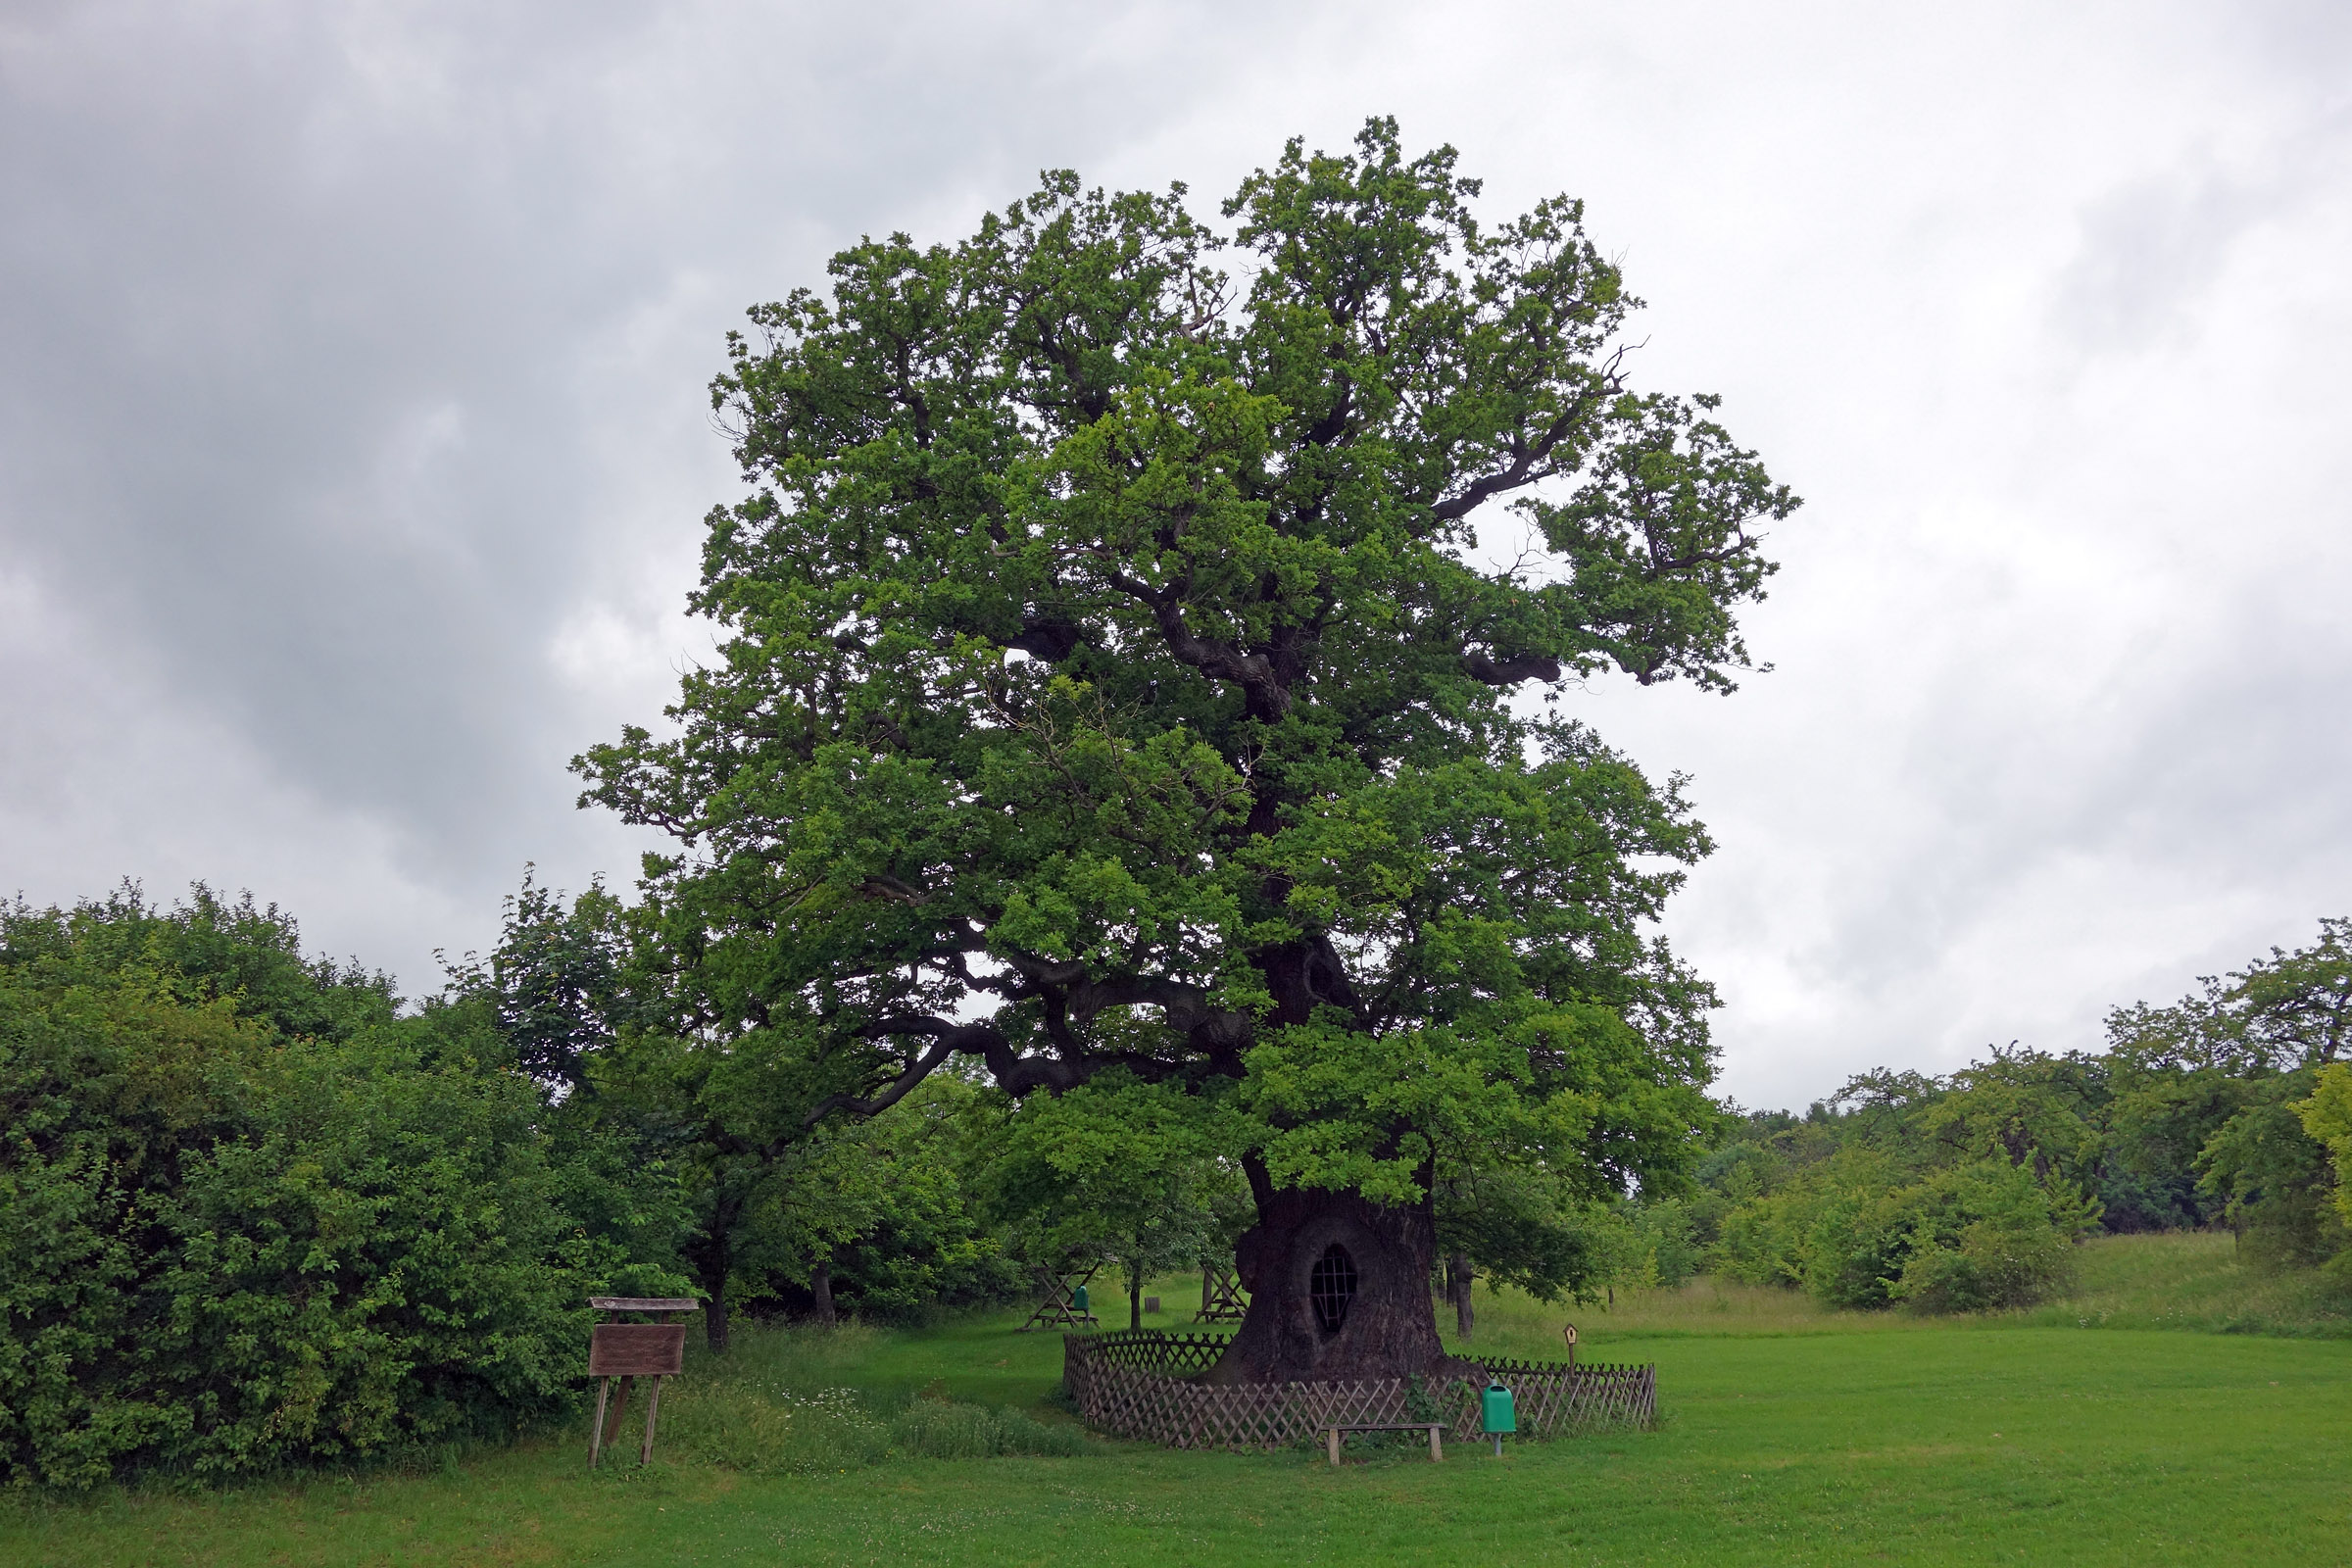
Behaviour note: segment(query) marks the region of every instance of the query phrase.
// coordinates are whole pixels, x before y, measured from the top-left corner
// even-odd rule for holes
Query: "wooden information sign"
[[[600,1387],[589,1456],[592,1469],[600,1463],[602,1451],[617,1435],[636,1377],[652,1377],[640,1459],[641,1465],[651,1460],[662,1378],[681,1374],[686,1331],[684,1324],[605,1322],[592,1327],[589,1373],[604,1380]],[[588,1304],[602,1313],[628,1312],[651,1315],[670,1315],[698,1310],[701,1303],[691,1298],[651,1298],[591,1297]],[[611,1402],[618,1379],[618,1400]]]
[[[589,1370],[590,1376],[669,1376],[681,1374],[686,1332],[684,1324],[597,1324],[592,1331]]]

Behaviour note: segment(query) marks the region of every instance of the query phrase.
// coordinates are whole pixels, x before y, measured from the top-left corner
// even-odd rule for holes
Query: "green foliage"
[[[1612,1258],[1605,1279],[1619,1288],[1672,1288],[1684,1284],[1703,1266],[1703,1252],[1696,1240],[1695,1223],[1690,1206],[1680,1199],[1650,1199],[1604,1206],[1603,1213],[1611,1222]]]
[[[618,1021],[630,1012],[624,971],[627,955],[624,907],[597,882],[567,906],[561,893],[538,884],[533,868],[526,866],[522,887],[503,902],[500,941],[486,960],[471,955],[448,967],[452,990],[490,1008],[496,1036],[511,1063],[554,1093],[576,1092],[582,1085],[588,1056],[611,1042]]]
[[[801,1309],[814,1269],[825,1266],[838,1307],[885,1321],[913,1322],[938,1309],[1002,1299],[1027,1283],[984,1216],[972,1140],[990,1120],[979,1090],[962,1079],[942,1075],[871,1121],[829,1123],[782,1152],[741,1213],[734,1267],[739,1301],[755,1311],[768,1301]]]
[[[2210,1187],[2200,1181],[2199,1156],[2225,1125],[2250,1105],[2260,1093],[2258,1082],[2212,1067],[2170,1069],[2133,1063],[2115,1074],[2116,1096],[2106,1110],[2104,1147],[2099,1185],[2109,1229],[2122,1232],[2191,1227],[2222,1217],[2223,1209]]]
[[[1863,1306],[1902,1301],[1924,1310],[1976,1310],[2043,1298],[2067,1277],[2066,1246],[2097,1219],[2112,1233],[2227,1223],[2256,1266],[2297,1269],[2343,1254],[2348,1236],[2336,1146],[2347,988],[2352,986],[2351,922],[2328,918],[2312,948],[2273,953],[2165,1009],[2138,1004],[2112,1013],[2106,1052],[2056,1056],[2009,1047],[1943,1078],[1886,1070],[1861,1075],[1804,1116],[1755,1112],[1727,1127],[1723,1145],[1699,1166],[1688,1212],[1712,1266],[1740,1281],[1800,1285],[1831,1303]]]
[[[1463,1255],[1490,1284],[1523,1291],[1540,1300],[1595,1300],[1612,1291],[1679,1284],[1690,1277],[1703,1260],[1690,1208],[1682,1200],[1643,1197],[1629,1200],[1593,1199],[1546,1178],[1543,1170],[1475,1171],[1440,1184],[1436,1201],[1440,1249]]]
[[[605,1163],[631,1162],[674,1171],[686,1213],[661,1217],[691,1225],[684,1259],[700,1279],[715,1340],[734,1311],[816,1310],[822,1284],[834,1308],[906,1322],[942,1307],[1000,1298],[1024,1283],[970,1201],[971,1145],[978,1132],[977,1089],[964,1078],[943,1074],[871,1124],[810,1124],[805,1076],[772,1040],[731,1045],[710,1038],[677,1009],[676,979],[643,939],[643,910],[626,907],[595,886],[571,902],[526,874],[521,890],[507,900],[500,941],[489,956],[451,965],[455,1009],[480,1021],[486,1052],[536,1079],[548,1100],[547,1125]],[[574,1207],[628,1189],[625,1183],[578,1193]]]
[[[666,737],[634,727],[578,760],[589,799],[675,835],[676,853],[648,860],[642,970],[664,985],[672,1060],[626,1068],[703,1151],[708,1288],[734,1268],[729,1231],[771,1160],[832,1112],[875,1113],[956,1058],[975,1061],[1015,1098],[1110,1075],[1212,1100],[1243,1126],[1239,1159],[1263,1180],[1418,1202],[1439,1171],[1526,1167],[1592,1200],[1671,1176],[1708,1123],[1710,992],[1647,929],[1707,841],[1674,781],[1660,787],[1580,726],[1511,703],[1515,686],[1605,671],[1728,691],[1746,659],[1734,616],[1771,574],[1757,530],[1797,505],[1714,419],[1715,401],[1635,391],[1618,336],[1636,303],[1564,198],[1488,225],[1448,148],[1408,158],[1392,122],[1372,121],[1345,157],[1288,147],[1225,205],[1225,233],[1195,220],[1181,193],[1102,193],[1062,172],[954,246],[870,239],[833,258],[830,288],[758,308],[712,391],[752,494],[710,514],[694,609],[726,628],[717,661],[685,676]],[[1481,528],[1525,536],[1520,566],[1486,564]]]
[[[1724,1215],[1709,1261],[1725,1276],[1750,1283],[1796,1285],[1831,1306],[1871,1309],[1902,1302],[1922,1311],[1966,1311],[2025,1305],[2060,1291],[2070,1279],[2072,1245],[2095,1225],[2097,1205],[2065,1185],[2037,1179],[2030,1166],[1987,1157],[1914,1171],[1884,1151],[1859,1143],[1792,1175],[1769,1194],[1751,1198]]]
[[[15,906],[0,914],[0,1473],[14,1484],[83,1487],[145,1469],[219,1476],[514,1430],[569,1404],[592,1289],[668,1287],[677,1281],[565,1211],[564,1199],[594,1177],[538,1128],[543,1105],[527,1080],[475,1061],[458,1009],[403,1019],[381,979],[301,960],[294,923],[275,911],[223,906],[200,889],[187,906],[156,912],[131,892],[70,911]],[[333,1031],[318,1037],[286,1032],[314,1022]]]
[[[1910,1249],[1899,1276],[1886,1291],[1887,1298],[1927,1312],[1978,1311],[2026,1306],[2062,1293],[2074,1278],[2074,1245],[2095,1226],[2097,1205],[2042,1184],[2023,1165],[1987,1159],[1943,1172],[1895,1197],[1897,1206],[1911,1210]]]
[[[2144,1064],[2188,1069],[2211,1067],[2241,1077],[2312,1068],[2352,1055],[2352,917],[2322,918],[2318,942],[2290,953],[2279,949],[2224,977],[2201,977],[2198,992],[2164,1009],[2141,1004],[2116,1010],[2107,1026],[2115,1053]]]
[[[1547,1169],[1503,1167],[1455,1171],[1438,1183],[1434,1200],[1439,1246],[1445,1253],[1457,1254],[1494,1283],[1512,1285],[1545,1300],[1578,1294],[1606,1277],[1611,1262],[1591,1222],[1602,1208],[1552,1178]]]
[[[2352,1066],[2339,1062],[2325,1067],[2317,1074],[2312,1095],[2292,1106],[2308,1136],[2324,1145],[2331,1161],[2333,1182],[2332,1200],[2340,1221],[2352,1226]]]
[[[2317,1074],[2307,1069],[2258,1081],[2249,1103],[2213,1134],[2198,1155],[2201,1191],[2224,1200],[2223,1213],[2254,1258],[2281,1267],[2318,1263],[2342,1250],[2346,1238],[2342,1218],[2331,1201],[2332,1175],[2326,1147],[2309,1133],[2296,1103],[2311,1097]]]
[[[80,904],[73,909],[35,908],[21,902],[0,908],[0,960],[12,970],[122,986],[144,986],[159,999],[189,1005],[225,1002],[237,1014],[283,1036],[340,1040],[394,1019],[398,1006],[389,976],[302,955],[298,925],[275,906],[258,906],[249,893],[229,904],[202,883],[192,886],[187,901],[168,912],[149,905],[137,885],[126,882],[105,900]]]
[[[1012,1244],[1029,1261],[1054,1270],[1101,1258],[1119,1265],[1138,1323],[1144,1284],[1159,1274],[1230,1257],[1235,1239],[1249,1222],[1249,1193],[1237,1161],[1248,1129],[1224,1097],[1192,1096],[1168,1086],[1139,1083],[1116,1071],[1056,1097],[1037,1097],[1010,1109],[992,1140],[991,1155],[979,1173],[998,1212],[1012,1222]]]

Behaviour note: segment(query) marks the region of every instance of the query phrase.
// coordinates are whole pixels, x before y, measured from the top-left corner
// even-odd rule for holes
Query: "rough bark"
[[[687,1250],[705,1295],[704,1315],[708,1348],[714,1353],[724,1354],[730,1345],[726,1287],[732,1264],[731,1230],[735,1215],[731,1204],[719,1203],[705,1231]]]
[[[812,1270],[810,1285],[814,1300],[811,1316],[815,1322],[828,1326],[836,1324],[837,1316],[832,1291],[829,1260],[819,1259]]]
[[[1446,1262],[1446,1284],[1448,1297],[1454,1306],[1458,1337],[1466,1343],[1473,1337],[1475,1317],[1472,1297],[1473,1272],[1466,1254],[1456,1251],[1448,1255]]]
[[[726,1270],[722,1267],[714,1272],[708,1269],[701,1271],[705,1296],[704,1314],[708,1348],[715,1354],[725,1354],[729,1346],[729,1328],[725,1282]]]
[[[1261,1193],[1258,1224],[1243,1236],[1237,1248],[1238,1273],[1250,1298],[1245,1320],[1221,1359],[1202,1379],[1214,1383],[1295,1382],[1475,1375],[1473,1370],[1447,1356],[1437,1334],[1428,1286],[1436,1251],[1434,1223],[1427,1209],[1377,1205],[1354,1194],[1308,1189]],[[1336,1325],[1313,1299],[1315,1267],[1337,1246],[1356,1277],[1354,1290]]]

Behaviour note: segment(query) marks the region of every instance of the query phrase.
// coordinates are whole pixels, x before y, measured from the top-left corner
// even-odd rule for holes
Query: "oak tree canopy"
[[[829,287],[755,309],[712,391],[750,493],[711,514],[693,609],[724,629],[715,662],[686,674],[667,734],[633,728],[579,760],[591,799],[676,836],[644,884],[709,1051],[754,1054],[807,1122],[882,1109],[954,1061],[1013,1093],[1152,1093],[1212,1123],[1247,1174],[1259,1213],[1239,1253],[1253,1304],[1220,1377],[1425,1372],[1441,1358],[1428,1293],[1433,1184],[1459,1169],[1533,1169],[1592,1194],[1669,1178],[1707,1116],[1709,992],[1648,928],[1706,839],[1674,783],[1654,784],[1554,700],[1604,672],[1728,692],[1748,662],[1734,613],[1772,573],[1758,531],[1798,505],[1715,420],[1716,399],[1637,390],[1624,327],[1638,304],[1563,197],[1490,227],[1449,148],[1406,158],[1394,121],[1373,120],[1343,157],[1288,146],[1204,222],[1183,191],[1102,193],[1063,172],[953,246],[867,239],[832,259]],[[1329,1307],[1338,1249],[1354,1304]]]

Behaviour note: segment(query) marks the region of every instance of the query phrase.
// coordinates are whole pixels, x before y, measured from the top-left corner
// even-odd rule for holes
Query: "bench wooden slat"
[[[1449,1424],[1442,1420],[1384,1423],[1322,1423],[1324,1429],[1348,1432],[1389,1431],[1443,1429]]]
[[[1362,1423],[1325,1422],[1319,1424],[1326,1435],[1329,1458],[1334,1467],[1341,1463],[1341,1434],[1348,1432],[1423,1431],[1427,1433],[1431,1459],[1435,1462],[1442,1461],[1442,1434],[1448,1423],[1442,1420],[1425,1421]]]

